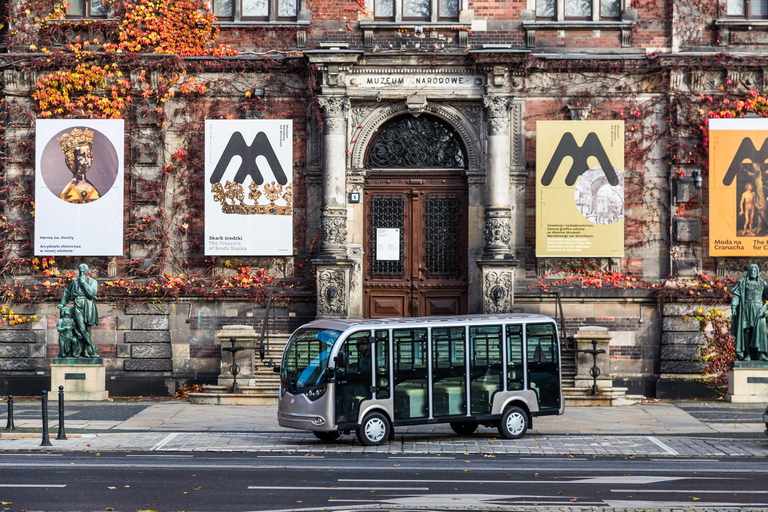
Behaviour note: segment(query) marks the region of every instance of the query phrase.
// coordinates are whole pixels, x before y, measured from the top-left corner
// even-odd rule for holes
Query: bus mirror
[[[347,367],[348,363],[348,358],[346,353],[344,352],[339,352],[335,358],[334,359],[336,367]]]
[[[260,361],[263,361],[265,357],[265,347],[264,343],[261,343],[259,349]]]
[[[272,367],[273,372],[276,373],[280,373],[280,367],[276,365]]]

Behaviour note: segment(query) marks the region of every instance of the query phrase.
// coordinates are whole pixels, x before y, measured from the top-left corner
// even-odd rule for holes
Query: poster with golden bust
[[[293,253],[293,182],[292,178],[293,158],[292,120],[207,120],[205,126],[206,155],[205,170],[205,254],[228,256],[287,256]]]
[[[35,255],[96,256],[123,255],[123,188],[124,124],[122,120],[70,120],[38,120],[36,124],[35,219]]]
[[[768,256],[768,168],[768,120],[760,118],[742,118],[738,119],[709,119],[709,231],[709,250],[711,256]]]

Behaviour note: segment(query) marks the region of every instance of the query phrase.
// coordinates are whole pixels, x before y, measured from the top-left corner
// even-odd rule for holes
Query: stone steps
[[[229,355],[224,355],[226,361],[222,366],[222,372],[218,379],[218,385],[203,385],[203,393],[189,393],[189,398],[192,403],[214,405],[277,405],[279,396],[279,374],[274,372],[272,366],[268,366],[259,361],[258,347],[255,351],[255,368],[252,377],[246,378],[238,376],[238,386],[241,392],[236,394],[228,392],[232,385],[233,377],[227,371],[231,360]],[[264,363],[272,361],[273,365],[279,365],[281,360],[283,351],[290,334],[280,333],[269,335],[269,348],[265,353]]]

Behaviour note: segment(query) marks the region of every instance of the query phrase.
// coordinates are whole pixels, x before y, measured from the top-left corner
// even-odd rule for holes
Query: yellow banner
[[[709,221],[710,229],[709,244],[710,256],[768,256],[768,158],[768,119],[709,119],[710,188]]]
[[[624,253],[624,121],[538,121],[536,144],[536,255],[540,257],[622,257]]]

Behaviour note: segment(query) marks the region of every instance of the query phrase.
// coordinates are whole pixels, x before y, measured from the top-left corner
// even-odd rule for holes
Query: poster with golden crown
[[[768,120],[760,118],[754,119],[709,119],[709,246],[710,256],[768,256],[768,164]]]
[[[205,129],[205,254],[227,256],[287,256],[293,253],[293,183],[292,179],[293,153],[292,120],[206,120]]]
[[[123,256],[124,174],[124,120],[99,120],[81,119],[51,120],[43,119],[36,122],[35,178],[35,216],[34,241],[35,255],[46,256],[62,255],[71,256]]]
[[[537,121],[536,145],[536,257],[622,257],[624,253],[624,123],[619,120],[606,121]]]

